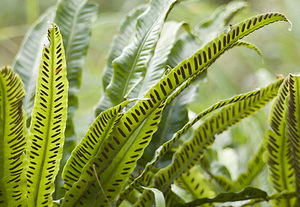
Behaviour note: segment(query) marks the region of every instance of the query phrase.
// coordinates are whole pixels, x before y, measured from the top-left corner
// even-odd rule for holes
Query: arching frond
[[[100,114],[93,123],[84,137],[74,150],[71,156],[65,166],[62,177],[63,177],[65,183],[64,187],[68,190],[71,188],[74,183],[78,181],[83,169],[85,165],[90,159],[96,155],[104,139],[108,138],[112,132],[112,130],[123,114],[121,112],[122,108],[131,101],[126,101],[108,110],[101,113]]]
[[[259,90],[257,92],[246,98],[242,101],[234,103],[231,105],[224,107],[218,112],[212,115],[203,122],[197,130],[193,138],[185,142],[175,153],[171,164],[165,168],[160,169],[157,174],[154,175],[154,186],[164,191],[174,180],[188,169],[192,167],[198,159],[202,156],[205,149],[211,145],[214,141],[216,135],[221,133],[229,127],[237,123],[242,119],[248,116],[253,113],[259,109],[263,106],[275,96],[279,87],[282,82],[282,79],[271,84],[267,87]]]
[[[291,149],[291,145],[287,132],[286,120],[287,116],[287,107],[289,91],[288,82],[286,78],[279,90],[278,95],[274,101],[271,108],[269,120],[271,129],[266,132],[265,138],[267,139],[268,159],[269,170],[270,170],[269,176],[271,183],[275,189],[279,192],[286,191],[290,191],[295,189],[294,177],[293,160]],[[286,199],[280,199],[273,202],[274,206],[293,206],[293,201]]]
[[[83,180],[90,180],[94,181],[85,183],[82,181],[79,186],[75,184],[67,194],[64,201],[65,205],[68,203],[77,203],[90,201],[98,193],[97,198],[103,201],[112,202],[120,191],[130,173],[135,167],[137,159],[141,154],[150,140],[153,131],[146,128],[154,126],[159,122],[152,123],[154,118],[159,120],[162,106],[162,104],[171,93],[181,84],[192,76],[201,74],[222,54],[241,38],[262,27],[273,22],[280,21],[288,21],[284,15],[277,13],[267,13],[269,14],[258,15],[233,26],[230,32],[222,34],[209,43],[190,58],[182,62],[172,70],[147,92],[144,98],[140,100],[122,116],[120,120],[116,125],[111,135],[112,139],[106,139],[101,146],[95,162],[100,162],[96,168],[97,175],[101,180],[101,188],[98,188],[95,183],[96,179],[89,167],[89,169]],[[139,133],[138,129],[144,121],[151,125],[141,129],[150,133],[143,143],[140,139],[144,136],[135,136]],[[117,186],[112,187],[105,182],[108,182],[107,174],[109,174],[111,179],[117,179],[111,182]],[[269,96],[267,92],[265,99],[260,100],[263,102],[271,99],[274,95]],[[85,199],[82,198],[84,192],[90,192],[89,196]],[[110,149],[110,145],[115,139],[118,142],[112,147],[115,149]],[[121,176],[116,169],[122,169]],[[129,162],[126,167],[122,168],[126,162]],[[153,119],[148,117],[154,116],[155,112],[157,114]],[[248,112],[243,115],[248,115],[254,111]],[[126,157],[127,155],[135,156],[137,157]],[[211,142],[205,142],[205,146]],[[81,187],[76,191],[77,186]],[[278,89],[274,86],[273,90]],[[238,107],[233,111],[239,110]],[[168,184],[162,187],[168,187]],[[257,95],[261,95],[259,92]]]
[[[27,206],[26,189],[26,178],[25,174],[27,167],[27,162],[25,154],[26,146],[28,142],[28,132],[26,128],[26,116],[22,104],[25,93],[22,82],[20,77],[14,73],[10,67],[5,67],[0,70],[0,206]]]
[[[300,197],[300,146],[300,75],[294,75],[290,74],[288,78],[289,86],[289,96],[287,118],[287,126],[288,134],[291,145],[292,152],[293,158],[293,164],[295,176],[295,180],[296,190],[298,197]]]

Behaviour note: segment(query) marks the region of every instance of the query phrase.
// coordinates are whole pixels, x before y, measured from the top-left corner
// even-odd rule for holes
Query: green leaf
[[[155,150],[163,143],[171,138],[175,132],[181,128],[188,120],[188,115],[187,106],[190,101],[192,101],[195,94],[195,87],[192,88],[184,93],[177,99],[167,106],[163,113],[162,120],[159,125],[159,129],[154,135],[152,140],[145,150],[143,157],[139,160],[139,164],[145,165],[147,161],[150,161],[153,156]],[[171,49],[172,49],[176,39],[176,33],[181,27],[185,25],[184,23],[166,22],[163,29],[159,40],[155,49],[155,52],[149,63],[146,74],[145,78],[142,83],[135,88],[129,96],[137,96],[141,97],[148,90],[163,76],[166,71],[166,67],[168,56],[170,56]]]
[[[233,47],[236,42],[244,36],[265,25],[277,21],[289,21],[281,14],[273,13],[255,16],[232,27],[232,30],[226,35],[222,34],[202,48],[191,57],[183,61],[173,69],[154,86],[150,89],[143,99],[138,102],[124,114],[117,126],[122,132],[117,132],[116,137],[126,137],[130,136],[144,119],[155,110],[158,105],[163,101],[180,85],[186,81],[192,82],[194,80],[200,75],[222,54],[231,47]],[[133,120],[130,122],[127,120]],[[126,142],[126,138],[123,142]],[[172,94],[171,98],[173,98]]]
[[[118,203],[119,202],[120,202],[124,199],[125,199],[129,192],[141,183],[144,182],[149,179],[148,176],[150,171],[165,154],[165,153],[169,151],[174,143],[185,133],[196,123],[205,116],[212,112],[225,106],[234,103],[248,99],[249,99],[256,94],[257,96],[259,91],[255,91],[246,94],[238,95],[226,100],[223,100],[213,105],[207,109],[197,115],[194,119],[189,122],[173,136],[170,140],[165,143],[155,151],[155,155],[151,161],[146,166],[143,172],[123,191],[119,197]],[[220,176],[211,175],[216,181],[219,185],[226,189],[232,189],[233,184],[232,183],[232,182],[225,178]]]
[[[64,188],[69,190],[75,182],[77,182],[80,176],[85,165],[91,158],[95,156],[99,149],[103,140],[109,137],[114,127],[119,120],[123,114],[121,112],[124,106],[128,104],[131,101],[126,101],[108,110],[101,113],[92,124],[84,137],[74,150],[71,156],[65,166],[62,176],[64,180]]]
[[[242,38],[255,30],[260,28],[267,24],[277,21],[288,21],[282,14],[274,13],[270,13],[268,14],[260,15],[253,17],[238,24],[232,27],[231,31],[225,34],[220,34],[217,38],[210,42],[191,57],[183,61],[177,66],[173,69],[154,86],[151,88],[145,96],[145,98],[151,98],[151,100],[141,100],[127,112],[130,119],[134,119],[131,114],[135,112],[135,110],[140,110],[141,106],[147,113],[139,118],[143,121],[146,116],[150,113],[164,100],[173,92],[177,89],[176,88],[186,81],[189,82],[187,85],[194,80],[200,75],[222,54],[227,50],[235,46],[236,42]],[[124,116],[124,120],[125,120],[127,116]],[[147,104],[147,107],[143,106]],[[193,78],[190,80],[188,79]]]
[[[53,22],[55,12],[55,8],[51,8],[45,12],[28,31],[23,41],[19,51],[14,60],[12,68],[22,79],[26,93],[26,95],[23,101],[23,105],[28,119],[27,126],[31,125],[30,124],[31,115],[34,103],[35,94],[36,90],[36,83],[38,74],[42,51],[44,45],[46,41],[46,37],[47,29],[50,25],[49,22]]]
[[[0,206],[27,206],[26,189],[26,179],[25,175],[27,163],[26,156],[25,157],[26,144],[28,141],[28,132],[26,128],[26,116],[22,105],[22,101],[25,95],[25,92],[23,87],[21,78],[13,72],[10,67],[5,67],[0,70]]]
[[[154,53],[147,65],[147,69],[143,81],[138,84],[131,92],[127,97],[130,98],[143,97],[150,88],[157,83],[166,72],[167,62],[169,56],[176,40],[177,33],[181,27],[186,26],[186,23],[182,22],[176,22],[170,21],[172,22],[166,22],[163,26],[160,36],[155,47]]]
[[[138,18],[136,28],[136,34],[134,38],[131,42],[123,51],[121,55],[113,61],[114,72],[110,83],[107,88],[107,92],[113,104],[114,105],[118,104],[125,98],[127,98],[132,91],[137,85],[141,83],[145,76],[147,66],[153,54],[163,26],[166,17],[176,0],[165,0],[161,1],[157,0],[152,0],[149,8]]]
[[[271,108],[269,120],[271,128],[271,130],[268,130],[265,136],[268,140],[267,144],[268,154],[268,162],[270,173],[270,180],[274,188],[279,192],[287,190],[292,190],[295,188],[293,179],[294,170],[292,165],[293,159],[291,151],[291,145],[287,135],[286,117],[287,115],[287,105],[289,90],[288,86],[288,82],[289,81],[285,80],[279,90],[278,95],[274,101]],[[286,202],[284,205],[289,206]]]
[[[53,182],[58,171],[60,160],[62,156],[62,151],[64,140],[64,132],[66,124],[67,115],[68,87],[68,83],[66,75],[66,65],[62,40],[58,27],[53,24],[53,28],[48,30],[48,38],[50,42],[50,47],[44,47],[37,82],[37,93],[33,110],[33,116],[31,120],[30,133],[30,147],[28,151],[28,159],[29,159],[27,176],[28,196],[28,201],[31,206],[52,205],[52,194],[54,190]]]
[[[265,136],[268,141],[267,145],[268,153],[268,163],[270,172],[269,176],[271,183],[277,192],[291,191],[291,190],[295,189],[295,183],[294,179],[295,172],[293,164],[293,158],[291,148],[291,143],[288,136],[287,122],[289,91],[289,82],[286,78],[279,90],[278,95],[274,101],[270,113],[269,121],[270,123],[271,129],[267,131]],[[282,199],[278,199],[272,202],[274,206],[294,206],[295,199],[290,200],[283,198]]]
[[[296,187],[295,191],[297,192],[298,198],[300,198],[300,168],[299,170],[300,162],[300,153],[299,149],[300,141],[300,75],[294,75],[290,74],[288,78],[289,86],[289,99],[288,103],[287,122],[287,131],[291,146],[293,158],[293,164],[295,176],[295,183]]]
[[[128,142],[124,144],[124,137],[117,137],[115,130],[122,134],[123,130],[116,125],[110,137],[105,139],[101,145],[99,150],[95,156],[86,164],[79,179],[66,194],[63,205],[61,206],[78,205],[85,205],[89,206],[100,205],[107,205],[113,201],[119,194],[129,176],[131,171],[135,168],[137,159],[141,157],[144,149],[149,143],[153,134],[157,129],[158,124],[160,120],[164,104],[163,104],[154,111],[148,118],[132,135],[128,137]],[[133,141],[137,141],[136,145],[132,144]],[[119,145],[124,145],[120,150]],[[118,153],[115,152],[119,149]]]
[[[119,34],[115,35],[112,41],[110,49],[108,56],[106,65],[103,72],[102,81],[102,87],[103,91],[99,102],[96,107],[95,112],[96,115],[100,114],[101,112],[106,110],[110,108],[112,104],[109,97],[106,92],[106,88],[110,82],[112,78],[113,74],[113,67],[112,63],[114,59],[115,59],[121,55],[123,50],[130,42],[133,37],[138,16],[140,16],[145,10],[145,6],[140,6],[142,7],[137,7],[137,8],[130,12],[124,21],[121,25],[120,29]]]
[[[177,205],[173,206],[176,207],[192,207],[202,205],[208,203],[220,203],[231,202],[248,200],[253,199],[261,199],[268,200],[268,196],[266,192],[261,190],[257,188],[249,187],[248,187],[243,190],[243,191],[236,193],[233,192],[223,193],[218,194],[216,197],[212,198],[203,198],[195,200],[189,203]]]
[[[96,19],[98,7],[95,3],[90,3],[85,0],[61,0],[58,4],[54,21],[60,29],[64,45],[67,68],[67,76],[69,84],[68,99],[68,112],[64,147],[60,170],[56,182],[56,192],[55,197],[59,198],[63,196],[62,188],[63,182],[60,175],[62,169],[76,144],[76,138],[73,117],[75,111],[78,107],[78,98],[76,94],[80,87],[81,83],[81,75],[85,57],[87,53],[89,41],[91,34],[92,24]]]
[[[199,159],[203,154],[205,149],[207,148],[214,142],[215,136],[221,133],[231,126],[237,123],[242,119],[252,114],[257,111],[262,107],[276,95],[279,87],[282,82],[282,79],[271,84],[267,87],[247,94],[244,99],[230,105],[224,107],[219,111],[213,114],[206,119],[200,126],[195,133],[191,140],[185,141],[183,145],[177,150],[173,157],[172,163],[168,166],[159,170],[154,176],[154,182],[155,186],[164,192],[171,183],[180,175],[187,169],[193,166]]]
[[[223,53],[230,48],[240,39],[244,36],[265,25],[277,21],[289,21],[281,14],[275,13],[271,13],[253,17],[240,23],[240,24],[233,26],[232,30],[226,35],[222,34],[203,48],[198,51],[194,56],[182,62],[172,70],[147,92],[144,98],[140,100],[122,116],[120,120],[115,127],[110,139],[106,139],[101,146],[96,160],[91,160],[87,170],[82,182],[79,179],[80,184],[74,184],[71,190],[67,193],[64,201],[65,205],[77,203],[88,203],[92,201],[96,193],[98,193],[97,200],[112,202],[120,191],[129,175],[136,165],[136,161],[141,155],[144,149],[150,141],[152,134],[156,129],[160,118],[160,114],[162,109],[164,100],[181,84],[191,77],[200,75]],[[95,172],[93,175],[93,162],[98,163],[96,171],[102,187],[95,184],[96,179]],[[149,124],[143,127],[141,133],[149,132],[148,136],[139,135],[139,128],[144,121]],[[149,127],[155,127],[155,130],[149,130]],[[113,149],[109,146],[114,142]],[[155,117],[150,119],[150,115]],[[140,140],[145,137],[145,141]],[[92,182],[84,183],[88,180]],[[158,120],[154,122],[154,118]]]

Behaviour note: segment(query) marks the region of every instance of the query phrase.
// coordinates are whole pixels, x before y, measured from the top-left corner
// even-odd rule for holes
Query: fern
[[[28,134],[25,123],[26,117],[22,104],[25,93],[20,77],[14,73],[10,67],[5,67],[0,70],[0,170],[0,206],[26,206],[26,180],[25,173],[27,169],[27,165],[25,152],[28,141]]]
[[[30,129],[30,147],[28,151],[28,169],[27,174],[28,198],[28,202],[31,206],[48,205],[52,205],[52,194],[54,190],[54,186],[53,183],[59,167],[59,162],[62,156],[62,151],[64,140],[64,132],[66,124],[67,114],[67,100],[68,84],[66,74],[66,65],[62,40],[58,27],[53,24],[53,28],[48,31],[48,38],[50,43],[49,47],[44,46],[37,83],[37,92],[33,112],[34,116],[32,117]]]
[[[177,0],[152,0],[149,6],[141,6],[131,12],[122,24],[119,35],[114,38],[105,69],[102,83],[103,95],[96,109],[97,116],[78,146],[74,148],[75,138],[73,115],[77,105],[76,93],[81,83],[81,70],[88,45],[92,23],[95,17],[97,8],[95,4],[77,0],[62,0],[37,21],[25,40],[13,68],[21,77],[17,75],[8,67],[0,69],[0,206],[116,206],[120,205],[141,206],[195,206],[199,205],[212,206],[217,203],[251,200],[249,204],[271,199],[274,206],[296,206],[300,202],[295,197],[300,195],[299,148],[299,76],[291,75],[284,80],[280,79],[262,88],[218,102],[200,113],[190,121],[188,117],[188,105],[196,93],[197,81],[205,76],[207,70],[223,53],[237,46],[243,46],[252,49],[261,55],[261,51],[254,45],[241,40],[245,36],[266,25],[279,21],[290,22],[282,13],[268,13],[255,16],[221,31],[235,13],[244,8],[247,4],[234,2],[224,9],[217,12],[211,21],[198,25],[198,32],[204,32],[204,37],[200,39],[207,43],[198,49],[201,45],[187,23],[166,21],[167,17]],[[276,96],[272,106],[270,120],[271,129],[266,133],[265,141],[248,164],[247,170],[235,181],[211,171],[205,152],[214,142],[218,135],[266,105]],[[264,165],[262,157],[267,147],[268,153],[268,161],[271,183],[277,192],[270,196],[264,191],[254,188],[246,188],[258,174]],[[46,19],[56,22],[48,31],[48,41],[43,42],[44,36],[39,34],[47,27]],[[26,127],[26,115],[33,114],[27,117],[31,122],[28,135]],[[182,36],[178,37],[180,28],[184,28]],[[180,191],[189,194],[190,198],[181,195]],[[60,177],[62,168],[63,190]],[[243,190],[239,193],[229,192],[235,190]],[[68,161],[66,157],[73,151]],[[40,61],[39,72],[36,68]]]

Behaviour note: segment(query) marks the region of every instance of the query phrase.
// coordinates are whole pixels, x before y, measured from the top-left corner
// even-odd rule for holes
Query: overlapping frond
[[[176,179],[176,184],[178,181],[179,186],[184,189],[191,195],[192,195],[194,199],[206,197],[211,197],[215,196],[215,192],[214,192],[212,187],[207,180],[203,175],[200,170],[198,166],[195,166],[186,172],[182,174]]]
[[[30,29],[26,35],[23,41],[20,49],[14,60],[12,67],[13,69],[22,79],[26,93],[23,103],[24,109],[26,113],[28,121],[27,120],[27,125],[29,128],[32,110],[33,108],[36,89],[36,84],[39,68],[40,61],[42,54],[43,46],[46,41],[47,28],[50,26],[49,22],[53,22],[55,14],[55,8],[50,8],[42,15]]]
[[[147,164],[143,172],[124,190],[121,194],[119,198],[118,203],[125,199],[128,194],[132,189],[140,184],[140,183],[145,182],[149,182],[149,176],[148,176],[150,171],[156,164],[165,154],[180,137],[186,132],[196,123],[201,119],[210,113],[216,110],[231,104],[241,101],[249,100],[251,97],[259,95],[259,91],[254,91],[246,94],[238,95],[226,100],[223,100],[213,105],[196,116],[194,119],[189,122],[181,129],[168,141],[156,150],[155,155],[151,161]],[[222,177],[214,176],[213,178],[215,179],[217,183],[227,190],[232,189],[233,183],[230,181],[223,179]],[[281,80],[277,83],[280,84]],[[274,90],[276,89],[271,89]]]
[[[79,179],[66,194],[64,201],[63,206],[76,205],[87,205],[91,206],[95,205],[104,206],[113,201],[118,195],[130,173],[136,165],[136,161],[141,157],[144,149],[149,143],[153,134],[157,129],[158,124],[160,120],[164,104],[163,104],[155,110],[149,117],[129,139],[129,143],[137,140],[137,145],[124,145],[117,154],[116,151],[121,144],[125,136],[121,137],[116,137],[114,132],[112,132],[111,136],[105,139],[98,152],[85,166]],[[113,128],[121,133],[124,132],[117,125]],[[108,167],[103,169],[103,165]]]
[[[130,93],[134,90],[136,86],[140,84],[144,77],[146,73],[146,69],[149,62],[152,57],[164,23],[166,17],[169,12],[174,4],[178,0],[164,0],[162,1],[154,0],[150,2],[150,6],[143,14],[139,16],[136,26],[136,33],[134,38],[128,46],[124,48],[121,55],[113,61],[114,72],[110,83],[107,88],[107,92],[114,106],[119,103],[125,98],[128,98]]]
[[[102,86],[103,92],[100,100],[96,107],[95,112],[96,117],[97,115],[111,107],[112,105],[110,98],[106,92],[106,88],[110,82],[112,78],[114,69],[112,64],[114,59],[120,56],[123,50],[130,42],[134,34],[136,24],[138,16],[142,14],[145,10],[145,6],[140,6],[142,7],[138,7],[129,13],[127,17],[125,19],[121,24],[119,34],[115,35],[112,41],[108,56],[106,65],[103,71],[102,80]]]
[[[14,73],[10,67],[5,67],[0,70],[0,206],[26,206],[26,178],[25,174],[27,167],[25,152],[28,141],[28,132],[26,128],[26,116],[22,104],[25,93],[22,82],[20,77]]]
[[[73,183],[77,182],[80,176],[85,165],[91,158],[95,156],[98,151],[103,140],[109,137],[114,127],[121,117],[122,115],[121,111],[124,106],[131,101],[126,101],[108,110],[101,113],[92,124],[84,137],[74,150],[71,156],[65,166],[62,177],[63,177],[65,183],[64,186],[65,189],[69,189],[72,187]]]
[[[269,175],[270,180],[274,188],[279,192],[287,191],[291,191],[295,189],[295,185],[294,178],[295,171],[293,167],[293,159],[291,147],[291,143],[288,136],[287,122],[288,110],[289,90],[289,82],[286,78],[284,82],[278,91],[278,95],[274,101],[270,112],[270,116],[269,120],[271,128],[272,129],[268,130],[265,136],[267,140],[268,158],[268,163],[270,172]],[[274,206],[292,206],[295,201],[287,199],[281,199],[273,201]]]
[[[161,113],[162,102],[180,85],[188,79],[193,76],[202,74],[216,59],[240,39],[253,31],[273,22],[280,21],[288,21],[283,14],[275,13],[267,13],[269,14],[258,15],[233,26],[230,32],[221,34],[215,39],[201,49],[190,58],[181,62],[178,66],[173,69],[154,86],[149,90],[145,96],[141,99],[121,117],[120,121],[116,125],[111,135],[111,139],[105,139],[97,155],[98,159],[92,161],[102,162],[95,166],[97,173],[92,173],[93,168],[87,170],[90,172],[84,175],[83,181],[88,177],[92,182],[85,183],[79,179],[80,185],[75,184],[66,195],[65,204],[72,203],[88,202],[87,198],[93,198],[98,191],[99,194],[98,199],[105,201],[112,202],[120,191],[125,182],[136,163],[136,157],[139,157],[150,140],[152,137],[147,135],[147,139],[143,142],[139,141],[142,136],[136,136],[139,132],[139,128],[143,122],[147,119],[145,123],[154,120],[148,118],[157,112]],[[107,184],[107,174],[116,179],[112,183],[118,186],[113,188]],[[95,174],[100,178],[101,188],[96,186],[96,181]],[[84,192],[90,192],[89,196],[85,199],[82,197]],[[129,162],[129,167],[121,168],[124,162]],[[133,156],[137,155],[131,159],[125,160],[127,154]],[[119,169],[124,170],[121,175],[114,169]],[[116,142],[112,149],[110,146],[112,142]],[[211,140],[202,145],[206,147]],[[80,189],[76,190],[76,186],[80,186]],[[152,134],[153,130],[149,130],[149,133]],[[243,115],[249,115],[252,111]],[[167,188],[168,184],[163,186]],[[119,180],[116,176],[121,177]],[[157,120],[161,116],[157,116]],[[222,132],[218,129],[218,133]],[[277,89],[274,86],[273,90]]]
[[[48,30],[49,47],[45,46],[44,45],[37,83],[37,90],[33,112],[33,116],[31,120],[30,133],[30,147],[28,151],[28,159],[29,159],[27,176],[28,196],[28,203],[33,206],[48,206],[52,205],[52,194],[54,190],[54,180],[59,168],[59,163],[62,156],[62,151],[64,140],[64,134],[67,116],[68,88],[68,83],[66,75],[66,65],[62,40],[58,27],[53,24],[53,28]]]
[[[300,75],[294,75],[290,74],[288,78],[289,86],[289,96],[287,118],[287,126],[288,134],[291,145],[292,152],[293,158],[293,164],[295,176],[295,183],[296,191],[299,198],[300,196]]]
[[[164,192],[173,182],[174,180],[188,169],[192,167],[196,162],[203,154],[204,150],[211,145],[214,141],[216,135],[221,133],[229,127],[238,122],[242,119],[248,116],[256,111],[263,106],[275,96],[279,87],[283,80],[279,80],[266,87],[259,90],[253,93],[249,96],[243,100],[222,108],[220,111],[212,115],[203,122],[197,130],[193,138],[185,142],[176,152],[173,157],[172,163],[168,166],[159,170],[153,177],[154,182],[154,186]]]

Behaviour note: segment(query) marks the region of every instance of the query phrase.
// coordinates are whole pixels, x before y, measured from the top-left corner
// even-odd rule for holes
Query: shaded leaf
[[[162,29],[162,27],[166,17],[176,0],[163,0],[165,1],[152,0],[150,6],[138,19],[136,27],[136,34],[134,38],[131,42],[123,51],[121,55],[113,61],[114,72],[110,83],[107,88],[107,92],[114,106],[115,105],[121,102],[124,98],[128,98],[130,94],[139,83],[143,80],[146,73],[146,69],[149,62],[153,54]]]
[[[106,92],[106,88],[110,82],[113,75],[113,67],[112,63],[114,59],[115,59],[121,55],[123,50],[130,42],[130,41],[133,37],[138,16],[139,16],[146,10],[145,6],[140,6],[142,7],[138,7],[129,13],[126,18],[121,24],[119,34],[115,35],[112,41],[108,56],[106,65],[103,72],[102,81],[102,85],[103,91],[101,97],[101,98],[95,109],[95,115],[97,115],[102,112],[106,110],[112,106],[112,104],[109,97]]]
[[[49,22],[53,22],[54,17],[55,13],[55,8],[51,8],[45,12],[28,31],[23,41],[18,53],[15,58],[13,64],[13,69],[22,79],[26,93],[23,103],[24,109],[26,113],[28,121],[27,120],[27,124],[28,128],[30,124],[31,115],[34,103],[35,94],[36,90],[36,84],[43,47],[46,42],[47,38],[46,36],[48,27],[50,26]]]
[[[74,111],[78,108],[78,98],[76,94],[80,88],[81,82],[81,75],[85,57],[86,56],[90,37],[92,24],[96,20],[98,6],[94,3],[90,3],[85,0],[62,0],[58,3],[54,22],[59,26],[63,39],[67,68],[67,76],[69,84],[68,99],[68,116],[65,134],[65,140],[63,153],[63,157],[61,161],[61,167],[59,172],[59,176],[62,169],[76,144],[76,138],[73,120]],[[56,192],[55,197],[59,198],[63,196],[62,188],[63,182],[60,176],[56,179]]]

